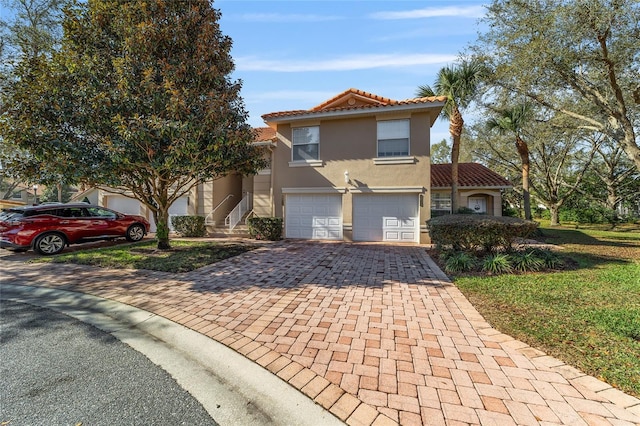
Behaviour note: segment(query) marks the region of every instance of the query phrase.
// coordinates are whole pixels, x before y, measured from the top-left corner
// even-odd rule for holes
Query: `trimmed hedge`
[[[500,248],[511,249],[514,242],[517,238],[526,238],[530,236],[537,230],[538,223],[511,217],[500,217],[481,215],[453,214],[433,218],[426,222],[433,243],[440,249],[447,247],[468,252],[483,250],[487,252],[495,252]]]
[[[250,217],[246,222],[248,226],[250,237],[257,240],[265,240],[274,241],[281,240],[282,238],[283,219],[275,217]]]
[[[174,230],[184,237],[204,237],[206,234],[205,218],[201,216],[171,216],[171,222]]]

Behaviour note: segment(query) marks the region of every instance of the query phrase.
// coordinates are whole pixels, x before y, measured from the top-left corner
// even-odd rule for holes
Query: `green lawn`
[[[555,228],[544,227],[543,232],[546,241],[561,246],[561,253],[574,259],[577,263],[576,269],[559,272],[485,277],[457,277],[454,282],[487,320],[501,331],[542,350],[630,394],[640,397],[640,232],[636,229],[615,232],[595,229]]]
[[[76,251],[51,257],[39,257],[32,261],[36,262],[72,263],[117,268],[146,269],[150,270],[181,273],[191,271],[199,268],[240,254],[256,248],[256,246],[238,243],[191,241],[182,240],[171,240],[172,249],[166,251],[156,250],[157,241],[149,241],[133,244],[123,244],[104,248]]]

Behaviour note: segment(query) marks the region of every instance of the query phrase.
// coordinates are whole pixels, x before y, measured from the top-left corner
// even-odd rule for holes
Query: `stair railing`
[[[233,194],[228,194],[205,218],[205,224],[208,225],[215,225],[215,222],[212,220],[210,220],[213,215],[217,209],[221,207],[228,199],[234,196]]]
[[[252,202],[253,202],[252,193],[247,192],[242,199],[229,214],[225,219],[225,226],[228,226],[229,231],[233,230],[237,224],[241,221],[244,216],[246,212],[250,211],[253,207]]]

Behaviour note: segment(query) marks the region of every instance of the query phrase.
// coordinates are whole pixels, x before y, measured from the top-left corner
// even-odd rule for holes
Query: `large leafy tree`
[[[0,0],[0,4],[12,12],[12,17],[0,21],[2,46],[4,48],[0,51],[5,66],[11,66],[12,62],[22,56],[33,57],[49,53],[60,40],[61,30],[62,9],[69,0]]]
[[[168,236],[168,210],[172,203],[200,183],[234,172],[250,174],[263,165],[260,154],[251,143],[253,136],[240,94],[241,84],[229,78],[234,66],[230,53],[232,40],[221,33],[218,22],[220,14],[208,0],[115,2],[108,0],[89,0],[65,9],[64,32],[60,50],[50,59],[42,55],[22,62],[17,69],[18,77],[7,92],[8,107],[0,123],[2,135],[33,155],[45,160],[79,181],[132,196],[150,208],[158,227],[158,248],[170,248]]]
[[[482,35],[474,51],[491,65],[495,82],[503,87],[528,97],[539,104],[572,118],[577,125],[605,134],[619,144],[636,166],[640,168],[640,148],[637,137],[640,117],[640,84],[638,78],[640,70],[640,4],[635,0],[493,0],[489,5],[485,20],[488,30]]]
[[[61,23],[63,6],[69,1],[65,0],[0,0],[0,5],[12,12],[5,18],[0,20],[0,94],[4,93],[3,89],[18,77],[14,71],[18,63],[43,56],[50,56],[59,43],[62,33]],[[4,197],[9,197],[14,189],[22,182],[45,183],[49,185],[58,184],[66,180],[57,170],[50,168],[48,163],[44,163],[28,152],[16,146],[0,135],[0,186],[4,183],[8,190],[3,192]],[[7,101],[0,95],[0,115],[3,109],[3,103]]]
[[[433,86],[425,85],[419,86],[417,96],[423,97],[436,96],[445,96],[447,100],[442,112],[442,118],[450,121],[449,130],[452,138],[451,159],[452,168],[451,183],[452,211],[457,211],[459,207],[458,192],[459,181],[458,176],[460,149],[460,142],[464,125],[462,113],[471,103],[477,95],[479,86],[484,73],[484,69],[479,62],[465,60],[457,64],[444,67],[439,71]]]
[[[493,170],[506,177],[514,183],[514,192],[504,194],[504,198],[523,210],[524,191],[522,189],[526,183],[520,179],[529,180],[531,199],[547,207],[551,215],[551,225],[559,224],[559,211],[584,185],[583,177],[590,164],[600,140],[599,134],[587,130],[574,128],[562,114],[554,114],[536,107],[530,119],[522,121],[518,127],[518,136],[526,143],[527,159],[530,166],[529,173],[522,175],[522,156],[514,146],[514,132],[509,130],[499,132],[485,120],[479,120],[469,129],[472,136],[468,141],[476,156]],[[499,105],[491,106],[484,115],[497,114],[494,120],[498,122],[503,121],[502,126],[508,129],[522,112],[522,107],[512,107]]]
[[[601,135],[595,133],[543,123],[538,123],[530,132],[535,135],[536,140],[531,151],[531,157],[533,168],[531,187],[537,199],[549,209],[551,226],[560,225],[560,210],[582,187],[585,174],[591,164],[595,152],[601,140]]]
[[[618,145],[607,138],[597,146],[595,158],[585,178],[585,183],[580,189],[581,196],[604,204],[608,210],[617,212],[619,210],[623,211],[629,207],[636,214],[640,200],[640,172],[624,153]]]

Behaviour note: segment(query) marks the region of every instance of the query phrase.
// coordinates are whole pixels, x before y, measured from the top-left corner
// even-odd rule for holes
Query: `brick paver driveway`
[[[125,270],[105,270],[82,266],[30,264],[0,258],[0,282],[8,284],[23,284],[26,277],[31,285],[54,287],[93,294],[142,308],[187,326],[229,346],[284,379],[349,424],[516,424],[627,425],[640,424],[640,401],[491,328],[426,255],[425,247],[364,244],[299,242],[278,242],[185,275]]]

